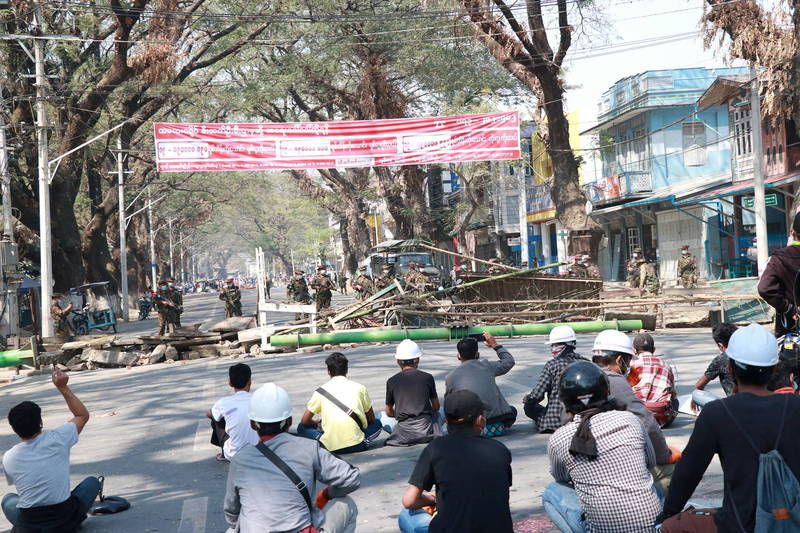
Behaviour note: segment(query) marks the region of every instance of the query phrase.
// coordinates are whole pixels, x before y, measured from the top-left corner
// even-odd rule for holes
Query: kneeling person
[[[330,379],[326,384],[316,390],[312,395],[297,430],[298,435],[319,440],[327,450],[341,454],[364,451],[370,447],[371,442],[379,436],[382,430],[381,422],[376,419],[370,398],[364,386],[347,378],[348,360],[342,353],[334,352],[325,361]],[[318,428],[314,419],[314,415],[320,415],[321,432]]]
[[[267,531],[346,533],[354,533],[357,521],[357,506],[347,495],[360,486],[359,470],[321,448],[318,442],[291,435],[287,432],[292,422],[292,409],[289,397],[285,390],[269,382],[252,394],[249,411],[252,428],[258,433],[260,442],[256,446],[246,445],[231,460],[224,505],[226,522],[239,533],[259,533]],[[318,481],[328,486],[317,493],[315,503],[312,499]]]
[[[567,412],[575,416],[573,420],[557,430],[549,439],[548,446],[551,473],[556,482],[546,488],[542,497],[544,507],[549,517],[561,531],[570,532],[592,531],[597,532],[632,533],[651,531],[661,510],[661,505],[649,469],[656,463],[653,449],[637,417],[632,413],[618,410],[618,405],[609,398],[609,382],[604,371],[589,361],[573,363],[561,375],[560,395]]]
[[[414,341],[406,339],[397,346],[395,357],[401,370],[387,381],[385,410],[379,417],[384,428],[392,433],[385,445],[396,446],[405,446],[429,442],[435,437],[441,435],[441,424],[438,413],[440,406],[433,376],[417,368],[422,351]]]
[[[402,499],[404,508],[399,517],[400,529],[405,533],[435,532],[484,533],[512,533],[513,529],[509,505],[509,488],[512,482],[511,453],[501,442],[491,439],[479,438],[487,419],[483,416],[484,406],[479,397],[471,391],[459,390],[445,396],[445,410],[448,427],[448,435],[433,440],[423,451],[418,460],[409,481],[409,485]],[[428,493],[435,485],[436,495]],[[436,516],[430,517],[434,507]]]
[[[78,437],[89,419],[89,412],[68,386],[68,376],[57,369],[52,376],[52,381],[63,397],[73,416],[68,422],[52,430],[44,431],[40,408],[35,402],[25,401],[12,408],[7,417],[13,430],[22,440],[3,455],[2,463],[8,485],[14,485],[18,493],[7,494],[2,501],[2,510],[16,532],[48,532],[73,533],[79,529],[101,488],[101,484],[97,477],[87,477],[70,492],[70,450],[78,441]]]

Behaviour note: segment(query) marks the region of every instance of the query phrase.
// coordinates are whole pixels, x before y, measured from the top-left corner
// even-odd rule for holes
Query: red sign
[[[205,171],[249,171],[413,165],[464,161],[511,160],[520,158],[519,114],[515,111],[459,116],[363,121],[289,123],[203,124],[155,123],[156,166],[160,172]]]

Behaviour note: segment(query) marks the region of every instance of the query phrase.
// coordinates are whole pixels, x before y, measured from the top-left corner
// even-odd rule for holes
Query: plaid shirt
[[[537,403],[542,401],[546,394],[548,399],[546,409],[536,421],[538,431],[553,431],[564,425],[565,409],[559,398],[559,385],[561,374],[565,368],[576,361],[587,360],[568,347],[566,350],[546,363],[535,387],[529,395],[530,399]]]
[[[631,361],[631,375],[638,375],[638,383],[631,384],[634,392],[645,404],[652,404],[672,401],[677,395],[675,387],[675,378],[672,368],[661,359],[648,352],[644,352]]]
[[[597,414],[591,418],[590,425],[598,450],[598,457],[592,460],[582,455],[573,455],[569,452],[570,444],[580,422],[580,415],[556,431],[549,439],[548,446],[551,473],[556,481],[573,483],[586,518],[585,529],[587,533],[653,533],[655,521],[661,510],[661,505],[653,484],[653,479],[648,469],[655,465],[655,455],[641,423],[634,414],[624,411],[610,411]]]

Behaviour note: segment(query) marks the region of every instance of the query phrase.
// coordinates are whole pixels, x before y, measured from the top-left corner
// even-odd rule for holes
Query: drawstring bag
[[[777,449],[782,435],[789,398],[786,394],[781,420],[781,424],[775,444],[771,451],[762,453],[732,414],[725,401],[720,402],[728,413],[746,440],[759,456],[759,466],[757,480],[755,522],[754,533],[792,533],[800,531],[800,483],[790,469]],[[742,531],[746,531],[739,515],[736,503],[731,497],[732,506],[736,520]]]

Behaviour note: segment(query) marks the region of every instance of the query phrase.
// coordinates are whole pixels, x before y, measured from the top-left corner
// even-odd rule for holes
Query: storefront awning
[[[677,204],[684,205],[689,205],[714,200],[720,198],[752,192],[754,188],[754,180],[751,179],[730,184],[723,187],[718,187],[708,188],[698,193],[683,199]],[[796,172],[791,174],[784,174],[766,177],[764,181],[765,188],[777,187],[789,183],[800,180],[800,172]]]
[[[592,211],[592,215],[604,215],[627,208],[634,208],[640,206],[662,202],[676,203],[676,200],[692,195],[694,195],[701,191],[707,190],[711,187],[718,187],[726,183],[730,178],[728,175],[700,181],[696,180],[691,180],[668,187],[664,187],[648,197],[617,205],[606,208],[596,209]]]

